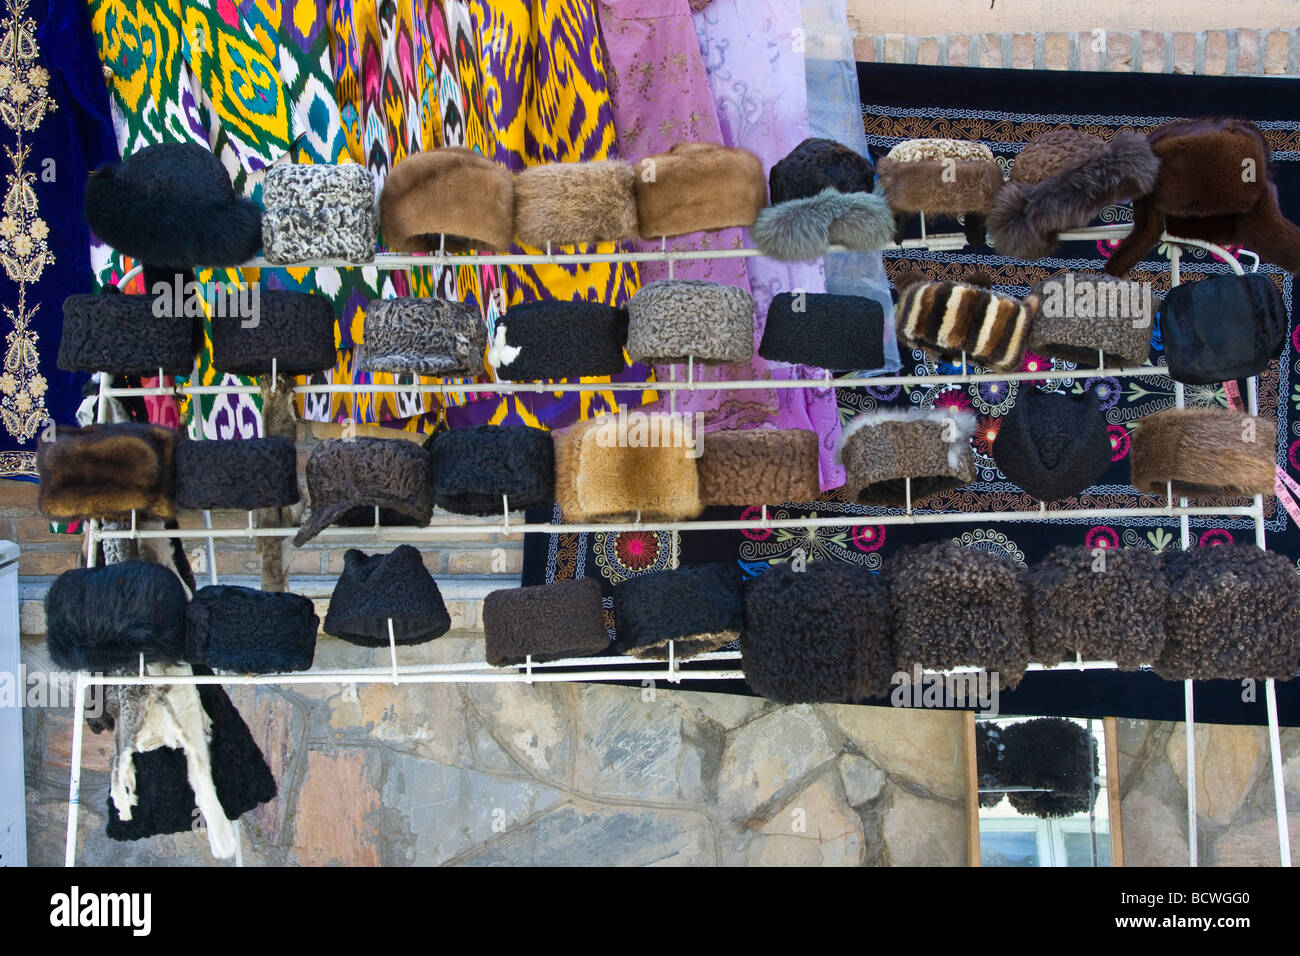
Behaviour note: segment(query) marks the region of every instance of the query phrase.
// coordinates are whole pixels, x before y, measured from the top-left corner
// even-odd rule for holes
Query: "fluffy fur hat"
[[[1031,315],[1020,300],[974,284],[946,281],[918,281],[903,289],[895,316],[899,339],[906,347],[925,349],[950,359],[958,358],[964,350],[968,359],[998,371],[1015,370],[1019,365],[1031,327]]]
[[[1017,156],[1008,181],[1000,189],[988,217],[989,233],[999,253],[1026,260],[1047,256],[1056,248],[1058,233],[1087,225],[1107,206],[1120,199],[1145,195],[1154,185],[1160,165],[1145,136],[1131,132],[1119,133],[1108,143],[1091,133],[1062,127],[1034,137]]]
[[[698,280],[669,279],[651,282],[643,286],[628,302],[627,350],[632,361],[659,364],[685,363],[688,356],[703,364],[750,363],[753,351],[754,300],[748,291],[734,286]]]
[[[251,510],[293,505],[300,500],[295,445],[287,437],[273,436],[268,438],[220,440],[181,440],[176,447],[176,501],[181,508]]]
[[[439,236],[444,234],[446,251],[463,252],[475,247],[502,250],[512,245],[514,226],[514,178],[508,169],[465,147],[445,147],[409,155],[393,166],[386,179],[379,201],[383,240],[391,250],[401,252],[427,252],[439,249]]]
[[[334,367],[337,357],[335,343],[335,319],[331,302],[323,295],[283,290],[263,290],[259,292],[260,301],[256,316],[218,315],[211,318],[212,364],[217,370],[234,374],[253,376],[272,373],[272,358],[276,359],[277,373],[281,375],[308,375]]]
[[[623,350],[628,330],[627,310],[595,302],[577,301],[540,301],[512,307],[496,324],[488,357],[499,378],[510,381],[547,380],[616,374],[626,366]]]
[[[482,611],[487,663],[497,667],[523,664],[527,656],[538,662],[593,655],[610,649],[609,635],[603,620],[601,589],[597,579],[581,578],[540,586],[505,589],[488,593]]]
[[[995,463],[1005,476],[1034,498],[1046,502],[1072,497],[1096,483],[1111,463],[1113,452],[1106,419],[1094,391],[1079,395],[1022,388],[1012,409],[1004,418],[993,449]]]
[[[210,667],[234,673],[277,673],[307,670],[313,663],[319,620],[308,597],[286,592],[267,592],[239,586],[213,585],[197,589],[187,609],[186,647],[188,660]]]
[[[584,421],[552,433],[555,444],[556,496],[565,522],[608,522],[632,520],[639,511],[643,520],[675,521],[695,517],[701,510],[696,457],[692,457],[702,436],[692,434],[680,417],[664,414],[651,414],[632,422],[611,414]]]
[[[373,262],[376,238],[374,180],[368,168],[360,163],[341,164],[275,164],[268,169],[263,181],[262,198],[265,209],[262,222],[262,238],[265,259],[274,263],[295,263],[317,258],[338,258],[354,264]]]
[[[1273,359],[1281,355],[1286,344],[1288,321],[1286,306],[1271,278],[1258,273],[1239,276],[1222,274],[1174,287],[1164,299],[1160,314],[1160,329],[1171,378],[1189,384],[1209,384],[1251,377],[1263,371]]]
[[[1010,725],[1002,729],[1003,749],[1000,772],[1005,785],[1034,788],[1026,791],[1013,791],[1007,794],[1010,804],[1020,813],[1041,818],[1067,817],[1088,811],[1095,798],[1094,782],[1099,772],[1097,749],[1086,729],[1073,721],[1055,717],[1045,717]]]
[[[142,561],[128,561],[123,563],[65,571],[52,582],[45,599],[47,646],[52,659],[59,667],[74,670],[108,670],[136,667],[142,653],[146,662],[178,662],[184,659],[186,592],[178,577],[164,566]]]
[[[190,375],[200,346],[200,327],[192,316],[154,315],[155,296],[110,294],[69,295],[63,302],[63,323],[57,358],[57,367],[65,371],[106,372],[116,375],[157,375],[160,367],[167,375]]]
[[[857,416],[843,429],[836,448],[836,459],[846,470],[845,492],[857,503],[881,506],[905,506],[907,498],[907,479],[911,478],[911,496],[913,504],[925,496],[969,483],[976,478],[969,445],[976,426],[975,414],[963,409],[882,409]]]
[[[237,196],[222,162],[206,147],[193,143],[164,143],[145,147],[116,164],[105,165],[89,175],[85,189],[85,218],[91,232],[121,253],[154,266],[187,269],[202,266],[236,266],[253,257],[261,243],[261,209],[256,202]]]
[[[668,152],[646,157],[636,166],[635,188],[640,234],[644,239],[676,236],[694,232],[752,226],[765,203],[766,193],[762,162],[748,150],[703,143],[679,143]]]
[[[420,552],[410,545],[401,545],[388,554],[367,555],[358,549],[349,549],[344,556],[344,569],[333,591],[324,622],[324,632],[360,646],[371,647],[388,646],[388,621],[392,618],[394,643],[400,645],[420,644],[441,637],[451,629],[451,619],[435,580],[424,564]]]
[[[1142,366],[1149,357],[1151,336],[1155,318],[1148,296],[1139,283],[1083,272],[1068,272],[1041,283],[1022,300],[1031,320],[1028,341],[1028,350],[1088,366],[1097,366],[1100,352],[1106,366],[1127,368]]]
[[[884,325],[883,307],[875,300],[860,296],[819,293],[782,293],[774,296],[769,307],[758,355],[769,360],[829,369],[872,370],[884,367],[883,337]]]
[[[76,428],[56,427],[54,441],[40,441],[37,452],[37,465],[40,478],[38,508],[45,517],[60,520],[102,518],[129,519],[132,510],[160,518],[175,518],[175,467],[174,454],[177,432],[162,426],[125,422]]]
[[[364,330],[364,348],[356,366],[362,371],[443,376],[456,375],[477,376],[483,373],[483,357],[487,342],[486,326],[474,304],[430,298],[400,297],[372,301],[367,308]]]
[[[1275,494],[1276,425],[1259,417],[1224,409],[1168,409],[1141,418],[1131,436],[1131,482],[1139,491],[1165,498],[1171,481],[1173,496],[1199,500]]]
[[[744,584],[744,627],[740,641],[746,682],[755,693],[778,703],[849,702],[889,693],[893,671],[888,588],[885,579],[860,566],[815,560],[798,572],[789,563],[777,565]]]
[[[719,430],[708,435],[698,465],[701,504],[742,507],[754,505],[812,501],[820,495],[817,434],[809,430],[756,428]]]
[[[673,641],[673,658],[684,659],[715,650],[739,638],[744,620],[739,566],[733,563],[711,563],[674,569],[633,577],[617,585],[614,590],[616,629],[614,651],[645,659],[663,660],[668,658],[668,642]]]
[[[901,141],[877,162],[876,170],[890,206],[896,213],[966,214],[966,235],[973,245],[984,242],[984,217],[990,210],[1003,183],[1002,170],[987,147],[979,143],[936,138]]]
[[[1295,676],[1300,655],[1300,588],[1291,558],[1275,552],[1267,552],[1247,543],[1171,552],[1165,556],[1165,569],[1169,584],[1167,612],[1167,641],[1154,669],[1169,680],[1269,678],[1288,680]]]
[[[615,241],[638,236],[637,208],[634,187],[636,174],[631,165],[618,159],[588,162],[547,164],[527,168],[516,175],[514,191],[514,233],[520,243],[534,247]]]
[[[550,433],[539,428],[484,425],[442,432],[433,443],[435,504],[452,513],[480,515],[501,514],[505,495],[513,512],[554,502],[554,446]]]
[[[300,547],[350,510],[361,506],[387,508],[411,518],[419,526],[427,525],[432,517],[433,499],[431,455],[425,449],[406,439],[357,438],[353,439],[327,439],[315,448],[305,467],[311,509],[294,540],[294,546]]]

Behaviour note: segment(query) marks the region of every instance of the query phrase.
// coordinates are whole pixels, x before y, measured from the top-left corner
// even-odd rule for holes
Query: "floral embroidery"
[[[1210,547],[1222,545],[1231,545],[1234,541],[1233,535],[1225,529],[1211,529],[1201,534],[1198,540],[1199,547]]]
[[[1116,548],[1120,546],[1119,537],[1113,528],[1105,526],[1097,526],[1090,529],[1085,536],[1085,545],[1089,548]]]

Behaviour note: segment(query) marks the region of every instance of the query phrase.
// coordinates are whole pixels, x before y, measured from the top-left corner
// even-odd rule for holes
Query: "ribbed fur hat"
[[[256,202],[237,196],[222,162],[206,147],[193,143],[165,143],[148,146],[126,157],[120,164],[105,165],[90,174],[85,187],[85,218],[92,234],[121,253],[154,266],[182,269],[239,265],[253,257],[261,243],[261,209]]]
[[[993,448],[994,462],[1007,478],[1039,501],[1050,502],[1074,496],[1097,482],[1111,463],[1114,452],[1110,441],[1107,421],[1095,392],[1078,395],[1021,388],[1012,409],[1004,418]]]
[[[349,549],[344,556],[344,569],[331,596],[324,623],[325,633],[360,646],[376,647],[389,645],[388,622],[392,618],[394,643],[400,645],[420,644],[441,637],[451,629],[451,620],[437,584],[423,562],[420,552],[410,545],[401,545],[388,554],[367,555],[358,549]]]
[[[614,590],[616,629],[614,651],[644,659],[667,660],[668,642],[673,641],[673,659],[685,659],[715,650],[739,638],[744,620],[739,566],[733,563],[709,563],[636,576],[617,585]]]
[[[911,478],[911,495],[913,504],[925,496],[965,485],[976,478],[969,444],[977,423],[974,414],[964,409],[881,409],[859,415],[843,428],[836,450],[836,461],[844,465],[846,473],[845,493],[856,503],[880,506],[905,506],[907,479]]]
[[[192,316],[154,315],[155,296],[108,293],[67,296],[63,303],[63,322],[57,357],[57,367],[65,371],[106,372],[116,375],[148,376],[157,375],[160,368],[168,375],[190,375],[200,344],[200,327]]]
[[[238,673],[276,673],[308,670],[313,663],[319,620],[308,597],[286,592],[268,592],[240,586],[212,585],[197,590],[187,609],[186,646],[188,660],[224,671]]]
[[[623,350],[628,330],[627,310],[595,302],[579,301],[540,301],[511,307],[496,323],[488,358],[499,378],[510,381],[546,380],[615,374],[626,367]]]
[[[107,670],[136,667],[142,653],[146,662],[178,662],[184,660],[186,592],[177,575],[160,565],[141,561],[129,561],[117,564],[65,571],[50,585],[45,602],[47,647],[56,666],[72,670]]]
[[[262,238],[265,259],[274,263],[294,263],[316,258],[338,258],[354,264],[373,262],[376,239],[374,180],[368,168],[360,163],[343,164],[275,164],[268,169],[263,181],[262,198],[265,209],[262,222]]]
[[[739,364],[751,362],[753,351],[754,299],[746,290],[733,286],[699,280],[668,279],[651,282],[643,286],[628,302],[627,351],[632,361],[659,364],[683,363],[690,357],[702,364]]]
[[[433,443],[435,504],[452,513],[479,515],[502,514],[503,496],[508,496],[510,510],[515,511],[550,504],[554,501],[554,445],[550,433],[538,427],[484,425],[442,432]]]
[[[161,518],[175,517],[175,465],[174,454],[177,432],[162,426],[127,422],[75,428],[56,427],[55,440],[38,442],[37,465],[40,478],[37,507],[45,517],[60,520],[100,518],[128,518],[133,510]]]
[[[445,249],[450,252],[464,252],[471,248],[506,249],[513,241],[514,177],[507,168],[465,147],[445,147],[409,155],[394,165],[386,179],[379,202],[383,240],[391,250],[401,252],[427,252],[439,249],[439,235],[445,235]]]
[[[1172,482],[1173,496],[1199,500],[1275,494],[1275,473],[1276,425],[1264,419],[1225,409],[1168,409],[1140,418],[1131,438],[1131,482],[1139,491],[1165,498],[1168,493],[1168,482]]]
[[[1091,273],[1068,272],[1040,283],[1022,301],[1031,319],[1027,347],[1032,352],[1049,355],[1084,366],[1096,366],[1101,352],[1107,367],[1140,367],[1148,360],[1155,316],[1150,294],[1139,283]]]
[[[875,300],[860,296],[819,293],[783,293],[774,296],[769,306],[763,336],[758,350],[760,357],[770,360],[829,369],[868,370],[882,368],[884,364],[883,341],[884,319],[882,305]]]
[[[885,578],[859,566],[816,560],[797,572],[789,563],[777,565],[743,584],[745,615],[741,644],[745,680],[755,693],[778,703],[850,702],[889,693],[893,670],[888,587]]]
[[[1031,315],[1020,300],[974,284],[948,281],[917,281],[902,290],[895,316],[899,342],[907,347],[926,349],[948,359],[959,358],[964,350],[968,360],[998,371],[1015,370],[1021,361],[1031,325]]]
[[[1160,312],[1161,335],[1171,378],[1189,384],[1210,384],[1255,376],[1285,349],[1289,320],[1282,296],[1268,275],[1257,274],[1213,276],[1173,288],[1164,300]]]
[[[610,650],[609,636],[603,620],[600,583],[594,578],[580,578],[547,585],[497,590],[486,595],[483,606],[483,622],[487,663],[499,667],[523,664],[527,655],[539,662],[586,656]]]
[[[283,290],[262,289],[257,317],[215,316],[211,319],[212,364],[218,371],[253,376],[272,373],[272,358],[276,359],[277,375],[307,375],[333,368],[337,358],[335,346],[335,318],[330,300],[323,295]]]
[[[306,480],[312,509],[294,539],[294,545],[299,548],[348,511],[361,506],[388,508],[408,517],[421,526],[429,524],[433,509],[432,461],[429,452],[407,439],[355,438],[351,439],[327,439],[315,448],[306,465]]]
[[[984,242],[985,216],[990,210],[1003,183],[1002,170],[987,147],[980,143],[938,138],[901,141],[876,163],[876,171],[890,206],[896,213],[965,214],[965,233],[972,245]]]
[[[251,510],[292,505],[300,501],[295,444],[287,438],[273,435],[267,438],[220,440],[181,440],[176,447],[176,501],[181,508]]]
[[[477,376],[483,373],[483,357],[487,342],[486,326],[476,307],[469,303],[429,298],[400,297],[373,301],[368,306],[363,333],[364,345],[357,367],[360,371],[445,376],[454,375]]]
[[[644,239],[676,236],[694,232],[752,226],[765,203],[766,187],[761,160],[748,150],[703,143],[679,143],[668,152],[644,158],[636,166],[635,188],[640,234]]]
[[[636,174],[632,166],[620,159],[587,162],[557,163],[529,167],[516,174],[514,192],[514,234],[520,243],[534,247],[615,241],[638,236],[637,209],[634,188]]]
[[[755,505],[813,501],[820,495],[817,434],[809,430],[753,428],[720,430],[709,434],[698,462],[701,504],[740,507]]]

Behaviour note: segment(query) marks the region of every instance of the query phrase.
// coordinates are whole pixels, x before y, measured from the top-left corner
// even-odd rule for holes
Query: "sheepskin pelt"
[[[883,347],[884,313],[880,303],[864,296],[782,292],[772,298],[758,352],[761,357],[773,361],[839,370],[872,370],[882,368],[885,362]]]
[[[288,592],[266,592],[241,586],[213,585],[197,590],[187,609],[186,659],[212,668],[235,673],[277,673],[307,670],[312,664],[320,621],[309,598]]]
[[[679,143],[668,152],[644,158],[635,167],[635,188],[640,236],[645,239],[676,236],[694,232],[751,226],[766,202],[766,184],[761,160],[748,150],[705,143]]]
[[[599,580],[592,578],[579,578],[546,585],[497,590],[488,594],[484,600],[482,611],[487,663],[498,667],[524,664],[527,656],[539,662],[594,655],[610,649],[610,637],[604,623]]]
[[[891,208],[897,212],[910,213],[918,212],[955,214],[970,213],[986,214],[991,208],[1003,181],[1002,170],[988,149],[980,144],[937,139],[906,141],[897,145],[876,163],[876,170]]]
[[[512,244],[514,229],[514,178],[509,169],[465,147],[444,147],[412,154],[395,164],[386,179],[379,200],[381,227],[385,244],[395,252],[426,252],[438,250],[443,239],[446,251],[463,252],[471,248],[506,249]]]
[[[178,435],[173,429],[136,422],[125,422],[76,428],[57,427],[52,441],[40,441],[36,457],[39,477],[38,507],[43,516],[59,520],[102,518],[128,518],[133,510],[160,518],[175,518],[175,471],[174,450]]]
[[[1063,272],[1037,285],[1022,301],[1031,318],[1027,350],[1087,366],[1097,366],[1100,359],[1111,368],[1130,368],[1144,365],[1150,356],[1152,330],[1155,326],[1155,306],[1139,283],[1098,274],[1082,272]]]
[[[719,562],[666,570],[632,577],[616,585],[613,594],[616,626],[614,651],[645,659],[667,659],[669,642],[673,642],[673,658],[682,659],[709,652],[739,638],[744,619],[739,565]]]
[[[762,209],[750,231],[754,244],[764,256],[783,261],[805,261],[817,258],[833,243],[855,251],[871,251],[886,248],[894,242],[895,219],[881,187],[869,192],[844,193],[829,187],[820,193],[793,199]]]
[[[638,221],[634,183],[637,175],[631,165],[618,159],[591,162],[555,163],[529,167],[516,174],[514,193],[514,234],[521,244],[534,247],[615,241],[638,236]]]
[[[373,261],[376,241],[376,214],[373,176],[367,166],[357,163],[338,164],[305,164],[277,163],[268,169],[262,184],[262,199],[265,209],[262,222],[263,251],[267,261],[275,263],[293,263],[315,258],[338,258],[354,264],[365,264]]]
[[[487,358],[500,379],[511,381],[546,380],[615,374],[625,367],[624,347],[628,333],[628,310],[600,303],[577,301],[541,301],[513,306],[496,323]]]
[[[332,593],[323,626],[326,633],[357,645],[367,647],[387,646],[389,642],[389,623],[391,619],[394,644],[409,645],[424,643],[442,636],[451,629],[451,620],[441,594],[419,551],[411,545],[401,545],[388,554],[367,555],[358,549],[349,549],[344,556],[344,569]]]
[[[211,318],[212,364],[218,371],[251,376],[277,372],[282,375],[307,375],[333,368],[337,359],[335,344],[335,316],[329,299],[323,295],[285,290],[260,289],[256,315],[216,315]]]
[[[1028,787],[1032,790],[1015,790],[1007,794],[1011,806],[1022,814],[1043,818],[1059,818],[1087,812],[1096,798],[1096,781],[1100,768],[1096,742],[1084,727],[1073,721],[1062,718],[1044,717],[1013,724],[1002,728],[1003,749],[1000,764],[1000,774],[1005,786]]]
[[[1276,425],[1265,419],[1230,410],[1202,408],[1182,409],[1171,408],[1140,418],[1131,438],[1131,482],[1139,491],[1166,499],[1171,481],[1173,496],[1199,500],[1274,494],[1275,485]]]
[[[293,505],[300,500],[295,444],[281,435],[267,438],[183,440],[176,445],[176,501],[181,508],[251,510]]]
[[[698,465],[701,504],[740,507],[787,502],[809,502],[819,497],[818,436],[810,430],[754,428],[720,430],[707,434]]]
[[[834,140],[814,137],[804,140],[788,154],[773,165],[769,174],[770,200],[775,205],[796,199],[814,196],[829,188],[842,193],[871,193],[874,187],[874,169],[869,158]]]
[[[690,357],[703,364],[749,363],[753,352],[754,299],[746,289],[724,284],[692,279],[667,279],[648,283],[640,288],[628,302],[627,352],[632,361],[659,364],[683,363]]]
[[[1074,496],[1096,483],[1111,464],[1113,450],[1109,435],[1109,426],[1096,393],[1089,391],[1080,395],[1064,392],[1044,392],[1031,388],[1021,388],[1010,412],[1004,416],[993,449],[994,460],[1003,475],[1039,501],[1050,502]]]
[[[1270,277],[1257,273],[1240,276],[1220,275],[1177,286],[1166,295],[1160,311],[1160,329],[1170,375],[1176,381],[1198,385],[1218,383],[1257,375],[1282,353],[1287,339],[1288,317],[1284,300]]]
[[[433,507],[432,458],[428,451],[408,439],[363,438],[327,439],[317,446],[308,460],[305,470],[311,509],[294,539],[294,547],[300,547],[354,508],[369,511],[372,522],[375,507],[390,509],[419,526],[428,525]]]
[[[149,295],[125,295],[114,293],[70,295],[63,302],[63,323],[57,358],[58,368],[67,371],[96,372],[136,376],[157,375],[160,368],[168,375],[190,375],[201,343],[201,326],[190,316],[154,315],[155,296]]]
[[[435,503],[445,510],[459,514],[500,515],[507,499],[511,512],[551,504],[554,500],[554,444],[549,433],[541,428],[484,425],[442,432],[433,443]]]
[[[455,375],[476,376],[483,373],[483,358],[487,343],[486,326],[476,306],[470,303],[430,298],[398,297],[369,302],[364,322],[363,342],[356,368],[362,371],[445,376]]]
[[[1031,315],[1020,300],[972,284],[948,281],[914,282],[903,290],[894,316],[900,343],[907,347],[932,351],[945,358],[956,359],[965,351],[967,359],[997,371],[1018,370],[1031,326]]]
[[[91,233],[121,253],[154,266],[187,269],[203,266],[219,267],[239,265],[253,257],[261,243],[261,207],[254,201],[237,196],[222,162],[205,146],[192,143],[163,143],[146,147],[126,157],[120,164],[104,165],[89,175],[85,188],[85,217]]]
[[[845,493],[856,503],[880,506],[904,506],[907,501],[907,479],[911,479],[911,500],[914,505],[926,496],[966,484],[976,479],[970,444],[976,425],[975,415],[971,411],[950,408],[916,409],[878,409],[861,414],[844,427],[836,446],[836,461],[844,466],[846,473]]]

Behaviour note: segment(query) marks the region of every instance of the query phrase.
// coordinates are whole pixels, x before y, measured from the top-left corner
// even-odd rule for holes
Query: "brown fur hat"
[[[58,520],[105,518],[128,519],[132,510],[164,519],[175,517],[175,446],[178,433],[166,427],[133,422],[93,425],[83,428],[56,428],[54,441],[40,441],[36,458],[40,480],[38,507],[43,516]]]
[[[876,169],[891,208],[897,212],[916,212],[957,214],[973,212],[983,214],[989,211],[1003,182],[1002,171],[989,149],[981,144],[947,139],[916,139],[899,143],[877,162]]]
[[[634,184],[636,175],[631,165],[617,159],[592,162],[547,164],[528,168],[517,174],[515,182],[514,234],[520,243],[534,247],[620,240],[638,236],[638,223]]]
[[[379,201],[383,242],[392,250],[402,252],[427,252],[439,249],[439,235],[444,234],[447,251],[465,251],[473,247],[505,250],[513,241],[514,179],[508,168],[464,147],[446,147],[409,155],[394,166],[386,179]]]
[[[1015,370],[1020,363],[1031,326],[1031,315],[1020,300],[973,284],[947,281],[931,281],[910,283],[903,291],[895,313],[896,328],[900,342],[911,348],[927,349],[947,358],[958,358],[964,350],[969,360],[999,371]]]
[[[748,150],[705,143],[679,143],[668,152],[644,158],[636,167],[635,188],[641,238],[649,239],[731,227],[748,227],[754,223],[766,200],[766,183],[761,160]]]
[[[1140,418],[1133,434],[1131,448],[1132,483],[1139,491],[1165,498],[1171,481],[1173,496],[1199,500],[1274,494],[1276,467],[1274,455],[1277,437],[1275,425],[1261,418],[1226,409],[1169,409]]]
[[[904,506],[906,502],[906,479],[911,478],[911,497],[914,504],[922,497],[969,483],[976,478],[969,445],[977,423],[973,412],[956,409],[913,409],[885,408],[859,415],[843,429],[836,451],[836,459],[846,470],[845,492],[857,503],[884,506]]]
[[[704,441],[703,452],[698,462],[700,499],[704,505],[742,506],[811,501],[819,496],[818,438],[813,431],[799,429],[728,429],[710,433]]]

